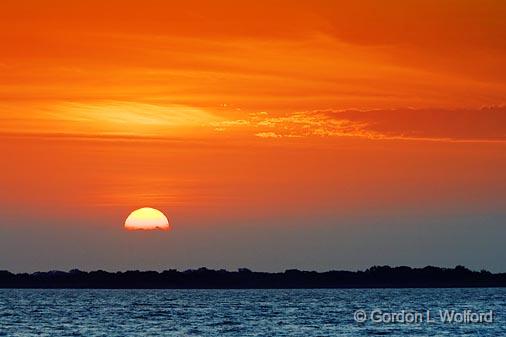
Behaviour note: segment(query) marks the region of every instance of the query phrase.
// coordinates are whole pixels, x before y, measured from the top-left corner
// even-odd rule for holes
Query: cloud
[[[279,138],[283,136],[277,134],[273,132],[260,132],[255,134],[255,136],[262,138]]]
[[[485,45],[497,48],[503,48],[506,6],[505,2],[494,0],[470,1],[447,0],[443,2],[436,0],[414,0],[410,1],[394,0],[379,3],[375,0],[363,0],[359,2],[318,0],[306,1],[275,0],[267,1],[244,1],[218,0],[211,2],[204,0],[190,0],[183,2],[168,2],[160,0],[145,0],[141,5],[120,0],[99,1],[90,0],[85,3],[71,1],[48,0],[30,2],[28,11],[26,1],[6,1],[0,14],[0,26],[5,31],[12,31],[12,22],[28,24],[15,26],[21,33],[32,24],[54,31],[69,30],[77,31],[88,30],[103,32],[191,36],[208,37],[290,37],[313,34],[318,31],[333,35],[340,39],[351,43],[372,44],[406,44],[469,45]]]
[[[365,110],[327,111],[323,113],[330,118],[339,120],[343,119],[353,123],[365,125],[364,129],[374,134],[379,134],[385,137],[422,138],[433,139],[468,140],[506,140],[506,106],[496,106],[477,109],[401,109],[379,110]]]
[[[364,110],[321,110],[288,114],[281,116],[271,116],[264,114],[253,114],[247,123],[230,121],[225,124],[229,126],[246,126],[251,127],[256,137],[267,138],[300,137],[358,137],[372,139],[393,139],[416,140],[445,141],[506,141],[506,107],[502,106],[477,109],[457,109],[453,110],[439,109],[414,109]]]
[[[183,134],[189,130],[205,128],[211,123],[218,123],[221,119],[201,109],[189,106],[179,105],[163,105],[121,101],[97,101],[85,103],[66,102],[50,105],[36,105],[18,104],[14,106],[0,104],[0,132],[5,132],[24,134],[41,134],[93,136],[127,136],[150,137],[165,137]],[[27,115],[26,111],[31,111]]]
[[[245,111],[306,111],[318,106],[363,109],[414,106],[466,107],[504,103],[506,70],[503,66],[505,56],[506,2],[490,1],[389,1],[378,6],[378,1],[365,0],[360,2],[319,0],[294,2],[285,0],[236,2],[228,0],[207,1],[193,0],[177,3],[158,0],[145,0],[142,6],[119,0],[102,1],[92,0],[85,2],[39,1],[3,1],[0,16],[0,65],[2,69],[0,101],[42,101],[127,100],[141,103],[156,102],[205,108],[218,106],[223,103],[239,106]]]
[[[364,0],[359,3],[321,0],[296,2],[285,0],[236,2],[228,0],[207,1],[195,0],[177,4],[160,0],[145,0],[142,7],[120,0],[76,2],[49,0],[44,2],[31,1],[28,11],[25,1],[6,1],[0,14],[0,64],[0,132],[71,134],[75,133],[162,137],[197,134],[200,138],[203,124],[210,133],[225,133],[234,130],[261,137],[355,136],[373,139],[381,138],[481,140],[502,140],[506,91],[505,43],[506,21],[506,2],[486,1],[391,0],[378,6],[378,1]],[[487,110],[472,107],[493,106]]]

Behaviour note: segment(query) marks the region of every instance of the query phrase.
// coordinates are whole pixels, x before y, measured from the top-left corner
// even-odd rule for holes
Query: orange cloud
[[[0,117],[0,132],[19,133],[67,134],[84,136],[88,135],[110,136],[114,135],[150,137],[158,136],[167,137],[185,134],[188,130],[206,126],[220,119],[200,109],[179,105],[158,105],[132,102],[112,101],[101,101],[90,103],[78,103],[68,102],[46,106],[33,106],[25,104],[18,104],[14,106],[0,105],[0,112],[4,112]]]
[[[477,109],[456,109],[452,110],[442,109],[402,109],[380,110],[351,110],[332,112],[328,111],[323,113],[330,118],[342,119],[363,125],[365,130],[388,137],[440,139],[478,141],[482,140],[495,141],[506,141],[506,107],[500,106]]]
[[[218,123],[226,132],[227,128],[240,127],[247,129],[252,129],[256,136],[263,138],[301,137],[319,136],[323,137],[332,136],[360,137],[371,139],[427,140],[448,141],[506,141],[506,107],[490,107],[475,110],[467,109],[446,110],[442,109],[410,109],[370,110],[345,110],[337,111],[327,110],[287,114],[283,116],[270,116],[265,114],[256,114],[251,116],[249,120],[233,121],[227,121]]]
[[[503,139],[503,107],[480,111],[481,106],[504,107],[506,94],[504,57],[506,3],[493,1],[391,1],[384,3],[366,0],[359,3],[320,0],[295,2],[283,0],[265,2],[220,0],[213,2],[196,0],[180,3],[152,0],[142,2],[118,1],[5,0],[0,11],[0,101],[0,132],[161,137],[185,136],[200,137],[232,131],[267,138],[315,136],[357,136],[371,138],[393,137],[445,139]]]

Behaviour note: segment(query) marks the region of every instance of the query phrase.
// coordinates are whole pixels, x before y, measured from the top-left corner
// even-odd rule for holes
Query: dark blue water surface
[[[329,336],[506,336],[506,289],[441,289],[291,290],[32,290],[6,289],[0,291],[0,336],[83,336],[87,337],[166,336]],[[493,322],[472,323],[468,322],[440,322],[439,310],[451,310],[462,313],[466,310],[476,313],[493,312]],[[373,322],[369,316],[380,311],[384,313],[410,312],[423,314],[424,321],[412,323],[400,322]],[[358,310],[364,310],[366,318],[364,323],[356,323],[353,314]],[[428,309],[434,322],[427,322],[424,318]]]

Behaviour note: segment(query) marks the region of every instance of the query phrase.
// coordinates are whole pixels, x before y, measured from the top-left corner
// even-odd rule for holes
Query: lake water
[[[0,336],[83,336],[87,337],[166,336],[302,336],[306,337],[329,336],[506,336],[506,289],[385,289],[289,290],[28,290],[6,289],[0,291]],[[467,315],[493,312],[493,322],[475,322],[441,322],[439,310],[457,313],[464,317],[465,310],[470,310]],[[357,323],[353,313],[362,309],[366,316],[364,323]],[[420,314],[424,321],[406,322],[410,318],[407,313]],[[385,323],[388,317],[395,317],[398,322]],[[427,309],[430,313],[431,322],[426,321]]]

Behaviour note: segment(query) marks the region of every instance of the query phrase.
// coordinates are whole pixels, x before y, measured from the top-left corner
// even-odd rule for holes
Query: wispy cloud
[[[245,132],[249,130],[257,137],[266,138],[309,137],[359,137],[371,139],[427,140],[434,141],[506,141],[506,107],[500,106],[478,109],[458,109],[454,110],[438,109],[410,109],[370,110],[320,110],[288,114],[281,116],[271,116],[264,112],[256,114],[251,114],[249,119],[237,121],[231,120],[214,123],[220,131],[225,131],[235,128],[243,128]]]
[[[113,100],[82,103],[68,102],[57,104],[28,106],[21,104],[14,106],[0,107],[0,132],[82,135],[115,135],[149,137],[169,137],[183,133],[192,128],[208,128],[209,123],[215,123],[221,119],[201,109],[182,105],[162,105]],[[29,108],[30,114],[25,113]]]

